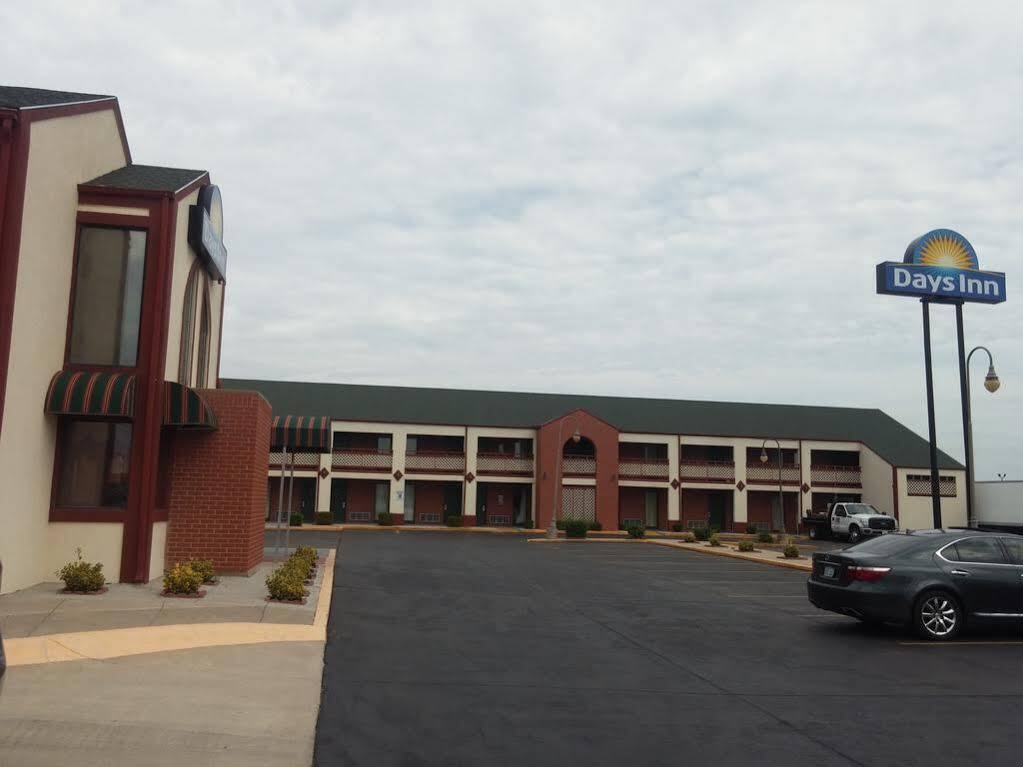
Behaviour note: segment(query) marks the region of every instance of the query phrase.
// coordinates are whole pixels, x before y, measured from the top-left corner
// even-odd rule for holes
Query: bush
[[[103,563],[90,563],[83,560],[81,548],[79,546],[76,550],[76,559],[64,565],[56,574],[64,583],[67,591],[87,593],[100,590],[105,584],[105,579],[102,573]]]
[[[573,520],[566,520],[564,529],[567,538],[585,538],[589,529],[589,523],[584,520]]]
[[[591,531],[602,531],[602,526],[600,522],[593,521],[588,524],[588,529]]]
[[[562,519],[556,519],[556,529],[560,531],[565,531],[568,520]]]
[[[277,568],[265,580],[269,595],[273,599],[292,601],[298,601],[304,598],[308,592],[299,573],[287,563]]]
[[[525,520],[521,523],[521,527],[528,529],[534,529],[535,527],[534,520],[530,518]]]
[[[316,512],[315,519],[315,523],[318,525],[331,525],[333,522],[333,516],[332,512],[327,511],[325,512]]]
[[[163,584],[164,592],[175,594],[197,594],[203,582],[203,576],[192,568],[188,563],[177,563],[164,575]]]
[[[197,560],[193,559],[188,562],[188,566],[202,578],[202,584],[210,584],[215,582],[215,569],[212,560]]]
[[[752,552],[756,550],[754,546],[754,542],[749,540],[743,540],[738,543],[738,551],[743,552]]]
[[[389,512],[381,512],[377,514],[377,521],[378,525],[383,526],[389,526],[393,525],[393,520]]]
[[[770,532],[766,531],[762,531],[757,534],[757,541],[761,543],[774,543],[774,536]]]
[[[316,562],[319,558],[316,548],[306,545],[299,545],[293,553],[292,557],[308,559],[312,562]]]
[[[302,526],[304,519],[302,514],[298,513],[291,513],[289,517],[289,525],[299,527],[297,526]]]
[[[696,540],[704,541],[708,540],[711,534],[709,528],[702,526],[694,529],[693,533]]]
[[[747,525],[746,531],[748,533],[746,534],[755,535],[758,533],[758,528],[755,523],[751,523]]]
[[[445,526],[452,528],[458,528],[463,526],[462,517],[460,516],[449,516],[444,518]]]
[[[630,538],[639,539],[644,537],[646,528],[641,524],[632,524],[627,527],[627,532]]]
[[[684,528],[681,522],[676,521],[672,523],[671,528],[672,532],[683,532]]]
[[[716,533],[710,535],[708,540],[708,544],[713,547],[720,547],[722,544]]]
[[[799,558],[800,554],[799,548],[796,544],[792,543],[788,543],[783,549],[783,553],[784,557],[790,559]]]
[[[686,532],[682,535],[681,539],[683,542],[692,543],[696,541],[696,535],[692,532]]]

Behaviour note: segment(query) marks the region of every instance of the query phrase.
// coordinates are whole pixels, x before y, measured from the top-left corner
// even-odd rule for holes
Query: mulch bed
[[[100,595],[108,592],[109,588],[105,586],[97,590],[91,591],[76,591],[65,588],[59,591],[58,593],[76,595]]]
[[[165,590],[160,593],[162,597],[171,598],[175,598],[196,599],[205,597],[207,593],[205,589],[200,589],[196,594],[182,594],[169,592]]]
[[[304,597],[300,600],[291,600],[275,599],[268,596],[264,600],[270,603],[275,603],[291,605],[303,605],[307,604],[308,598]]]

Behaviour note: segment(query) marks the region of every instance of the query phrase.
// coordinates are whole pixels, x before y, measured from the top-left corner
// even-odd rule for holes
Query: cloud
[[[984,14],[931,4],[569,3],[444,3],[252,4],[36,4],[0,10],[5,36],[5,79],[12,83],[117,94],[136,161],[210,169],[224,193],[230,265],[222,374],[235,376],[640,395],[881,407],[922,434],[926,432],[919,304],[874,294],[873,264],[900,257],[909,240],[938,225],[958,229],[973,241],[984,267],[1009,272],[1010,301],[998,307],[967,307],[967,341],[991,346],[1005,385],[994,397],[973,386],[979,475],[1023,474],[1022,400],[1021,305],[1010,297],[1020,249],[1013,245],[1022,180],[1023,58],[1014,35],[1023,18],[1016,4],[986,5]],[[955,337],[950,309],[936,308],[934,329],[939,431],[943,448],[961,453]]]

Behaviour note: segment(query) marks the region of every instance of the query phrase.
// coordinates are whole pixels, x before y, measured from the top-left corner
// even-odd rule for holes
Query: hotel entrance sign
[[[218,187],[214,185],[206,185],[199,190],[197,204],[190,207],[189,218],[188,241],[204,263],[211,276],[221,282],[225,282],[227,253],[223,241],[223,214],[221,194]]]

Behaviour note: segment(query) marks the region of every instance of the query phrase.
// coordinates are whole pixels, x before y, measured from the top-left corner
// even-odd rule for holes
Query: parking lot
[[[341,536],[325,659],[324,686],[316,740],[317,764],[553,765],[740,764],[888,765],[1007,764],[1018,762],[1017,729],[1023,713],[1023,636],[973,637],[951,645],[922,644],[894,629],[871,630],[852,620],[819,612],[805,600],[805,573],[654,546],[618,543],[530,543],[518,536],[347,531]]]

